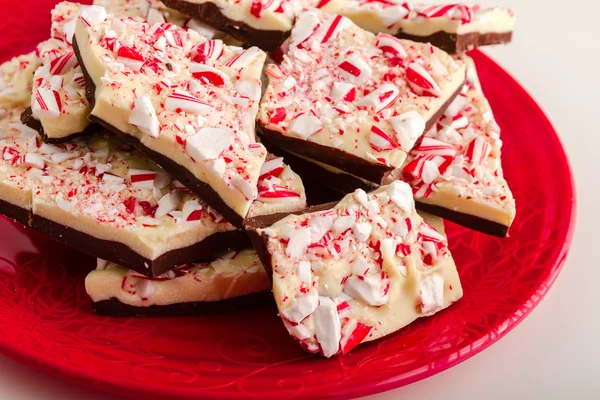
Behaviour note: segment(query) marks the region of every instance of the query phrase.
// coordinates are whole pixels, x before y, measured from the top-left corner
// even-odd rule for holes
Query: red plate
[[[92,259],[60,245],[42,235],[21,228],[5,219],[0,220],[0,351],[27,364],[57,376],[104,391],[144,399],[161,396],[168,398],[269,398],[314,397],[346,398],[366,395],[402,386],[452,367],[488,347],[516,326],[539,302],[554,281],[564,262],[573,233],[575,204],[572,179],[565,154],[552,126],[534,101],[518,83],[498,65],[480,52],[473,52],[483,85],[502,130],[505,174],[518,203],[518,213],[509,239],[497,239],[454,226],[448,226],[450,246],[456,260],[464,287],[464,298],[444,312],[417,322],[406,329],[377,342],[361,346],[347,356],[326,360],[304,354],[289,338],[273,307],[268,306],[250,311],[194,318],[132,319],[101,318],[93,314],[84,290],[83,279],[94,263]],[[0,22],[3,38],[0,49],[3,58],[33,49],[36,42],[44,39],[48,31],[50,2],[40,0],[30,3],[0,0],[0,9],[12,9]]]

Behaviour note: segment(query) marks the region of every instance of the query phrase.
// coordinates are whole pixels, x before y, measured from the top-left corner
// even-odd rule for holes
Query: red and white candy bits
[[[345,354],[361,343],[379,338],[399,329],[421,316],[432,314],[448,306],[463,295],[456,270],[448,249],[445,236],[422,219],[415,211],[411,188],[405,182],[397,181],[368,194],[359,189],[330,210],[287,217],[264,229],[258,229],[269,256],[265,262],[272,267],[273,290],[280,314],[288,331],[307,351],[318,353],[328,357],[341,353]]]
[[[381,32],[380,47],[394,57],[404,58],[402,48],[394,41],[395,37],[422,38],[418,41],[428,42],[445,50],[460,53],[468,50],[475,46],[508,42],[515,23],[515,17],[511,10],[500,7],[483,8],[478,5],[466,4],[445,4],[435,5],[411,2],[404,0],[324,0],[319,3],[318,7],[328,12],[338,13],[351,19],[358,25],[376,33]],[[464,40],[459,39],[461,35],[470,35]],[[497,35],[485,35],[492,33]]]
[[[260,98],[261,74],[266,54],[256,47],[244,48],[225,45],[221,40],[202,37],[192,29],[182,29],[172,24],[157,20],[153,25],[134,19],[122,19],[109,15],[105,18],[95,18],[93,22],[80,17],[76,25],[75,35],[83,62],[90,65],[103,64],[102,75],[92,76],[96,86],[96,106],[91,112],[94,117],[105,122],[119,131],[137,137],[140,147],[151,150],[151,154],[158,153],[157,162],[167,157],[173,162],[163,162],[163,167],[181,181],[189,181],[191,175],[198,183],[188,186],[200,196],[209,199],[213,206],[235,224],[240,226],[258,195],[257,186],[261,168],[266,156],[266,149],[255,140],[255,119]],[[91,74],[100,73],[101,68],[87,68]],[[304,131],[312,129],[310,123],[307,128],[298,123],[298,129]]]
[[[462,212],[509,227],[515,215],[515,202],[503,175],[500,159],[502,142],[499,137],[499,128],[493,117],[491,109],[480,88],[472,60],[465,58],[469,65],[469,75],[474,78],[468,81],[463,91],[447,108],[437,125],[428,131],[419,143],[409,154],[402,171],[402,179],[410,183],[417,200],[458,212]]]
[[[315,160],[343,170],[349,164],[343,160],[358,157],[377,167],[383,165],[391,169],[400,168],[407,154],[442,107],[457,94],[465,79],[465,67],[461,61],[456,61],[447,54],[428,45],[398,39],[386,34],[375,35],[361,29],[344,17],[311,10],[300,15],[292,31],[288,50],[280,65],[267,67],[269,83],[259,111],[258,121],[268,139],[292,146],[292,140],[300,139],[307,143],[296,147],[294,151]],[[323,147],[335,148],[337,156],[333,157]]]

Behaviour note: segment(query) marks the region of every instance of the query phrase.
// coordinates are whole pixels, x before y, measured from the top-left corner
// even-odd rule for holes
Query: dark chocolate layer
[[[458,212],[450,209],[439,206],[427,204],[416,201],[416,207],[417,209],[437,216],[474,230],[491,235],[504,238],[508,236],[509,227],[499,223],[491,221],[475,216]]]
[[[241,310],[268,304],[272,303],[273,297],[270,291],[265,291],[213,302],[202,302],[182,303],[166,305],[142,307],[138,307],[125,304],[114,298],[97,302],[91,302],[93,310],[99,315],[115,317],[160,317],[191,316],[202,315],[228,311]]]
[[[83,136],[96,134],[101,132],[100,127],[96,125],[92,124],[88,125],[84,130],[84,131],[71,134],[64,137],[56,138],[52,138],[48,136],[42,126],[41,122],[33,116],[31,108],[29,106],[21,115],[21,122],[25,125],[37,131],[41,137],[44,142],[52,144],[57,144],[69,142],[78,137]]]
[[[135,271],[148,276],[158,276],[180,265],[210,258],[219,253],[248,246],[248,238],[242,230],[216,233],[198,243],[185,247],[167,252],[153,260],[145,258],[124,244],[119,242],[97,238],[88,234],[60,224],[40,216],[34,215],[30,226],[34,229],[47,234],[56,240],[83,252],[124,266]]]
[[[26,227],[30,225],[31,220],[32,216],[31,211],[20,207],[6,201],[0,199],[0,214],[1,214],[17,222]]]
[[[263,30],[254,28],[241,21],[232,20],[226,17],[218,6],[212,3],[195,4],[184,0],[164,0],[163,3],[168,7],[178,11],[192,18],[200,21],[239,40],[247,45],[256,46],[268,52],[276,50],[290,34],[290,31],[268,30]]]
[[[163,254],[154,260],[146,259],[124,244],[119,242],[101,239],[58,223],[37,215],[33,215],[30,211],[2,200],[0,200],[0,213],[26,226],[46,234],[58,241],[95,257],[101,258],[127,267],[147,276],[155,276],[160,275],[180,265],[214,258],[214,255],[223,252],[247,247],[251,244],[245,232],[240,229],[233,231],[216,233],[193,245],[173,250]]]
[[[326,210],[330,209],[336,206],[337,202],[330,203],[312,206],[300,211],[289,213],[281,213],[254,217],[246,219],[245,224],[245,229],[260,260],[271,278],[273,269],[270,255],[267,247],[268,243],[268,239],[265,235],[261,235],[257,230],[266,228],[289,215],[300,215],[308,213]]]
[[[454,34],[442,31],[439,31],[433,34],[425,36],[412,35],[400,32],[395,35],[398,38],[410,40],[417,42],[423,42],[430,43],[439,48],[451,54],[459,54],[480,46],[496,44],[509,43],[512,38],[512,32],[494,33],[480,33],[476,32],[464,34]]]
[[[276,150],[285,158],[286,163],[297,173],[301,176],[304,183],[313,182],[326,187],[338,193],[343,197],[344,195],[352,192],[358,188],[362,189],[368,192],[375,189],[380,186],[375,183],[368,181],[346,173],[337,173],[327,169],[315,163],[280,149]]]
[[[336,174],[316,164],[283,151],[279,150],[280,154],[285,157],[286,161],[303,179],[303,181],[312,184],[311,191],[315,193],[323,192],[330,200],[335,199],[335,191],[341,199],[345,194],[353,192],[356,189],[360,188],[368,192],[376,189],[379,185],[370,186],[360,179],[347,174]],[[416,207],[421,210],[456,223],[465,227],[488,234],[505,238],[508,234],[509,227],[478,217],[467,214],[457,212],[440,206],[437,206],[421,203],[416,199]]]
[[[134,146],[172,175],[191,191],[196,194],[208,204],[220,213],[228,221],[235,226],[242,227],[244,218],[227,205],[221,197],[211,186],[195,177],[195,175],[185,168],[173,160],[147,147],[137,138],[121,131],[107,122],[91,114],[89,118],[91,121],[100,125],[117,135],[126,142]],[[78,46],[75,39],[73,41],[73,49],[81,67],[86,81],[86,96],[94,97],[95,89],[93,80],[91,79],[80,55]],[[88,98],[89,104],[95,104],[95,102]]]
[[[394,167],[372,162],[334,147],[327,146],[301,139],[285,135],[279,132],[262,127],[259,120],[258,132],[264,140],[281,149],[285,149],[292,152],[327,164],[372,182],[380,184],[386,174],[394,169]],[[431,128],[438,120],[449,105],[460,92],[463,85],[458,88],[426,123],[426,127],[425,132]]]

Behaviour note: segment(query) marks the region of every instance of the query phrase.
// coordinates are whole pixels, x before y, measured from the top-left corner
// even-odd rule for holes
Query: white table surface
[[[600,170],[600,125],[594,116],[600,115],[600,60],[599,27],[600,3],[593,0],[481,0],[482,5],[503,4],[515,9],[518,17],[518,28],[513,43],[509,46],[485,49],[526,87],[549,116],[560,135],[571,161],[577,186],[578,204],[577,226],[574,241],[564,269],[546,297],[528,318],[504,338],[482,353],[443,373],[403,388],[374,396],[368,399],[567,399],[600,399],[600,324],[598,314],[600,303],[600,265],[595,254],[599,244],[600,203],[596,197],[600,192],[596,177]],[[28,399],[67,400],[73,399],[106,400],[113,397],[46,376],[0,355],[0,399]]]

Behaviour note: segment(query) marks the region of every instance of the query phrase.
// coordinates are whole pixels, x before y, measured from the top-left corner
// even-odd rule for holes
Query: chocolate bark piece
[[[29,108],[23,115],[22,122],[39,132],[43,140],[49,143],[63,143],[82,135],[96,133],[97,126],[91,125],[88,117],[90,110],[88,103],[91,99],[85,88],[85,81],[72,49],[73,34],[77,17],[81,14],[85,15],[88,6],[70,2],[60,2],[52,11],[51,38],[39,44],[37,50],[43,65],[36,70],[31,104],[34,109]],[[172,10],[166,9],[161,2],[149,2],[145,0],[96,0],[94,4],[104,7],[106,12],[123,18],[128,17],[147,20],[151,23],[159,23],[166,22],[194,30],[210,38],[221,35],[213,30]]]
[[[224,254],[210,262],[198,263],[183,265],[158,277],[147,277],[110,262],[98,259],[97,268],[88,275],[85,282],[86,290],[92,301],[93,307],[101,312],[122,315],[126,313],[137,315],[167,315],[172,312],[176,315],[187,313],[198,313],[232,309],[246,302],[251,303],[270,297],[271,281],[253,249],[246,249],[241,251]]]
[[[3,202],[0,210],[24,224],[47,233],[59,240],[93,255],[121,263],[145,275],[156,275],[183,264],[209,258],[218,252],[248,246],[248,238],[242,230],[234,227],[177,181],[140,153],[113,135],[105,133],[79,139],[60,145],[42,144],[36,131],[20,123],[20,117],[27,106],[31,92],[32,71],[39,62],[34,53],[14,59],[0,66],[0,76],[8,88],[0,97],[0,130],[3,134],[0,162],[0,198]],[[256,215],[304,208],[306,198],[301,180],[281,159],[270,157],[261,170],[257,192],[261,193],[250,209],[251,215]]]
[[[129,140],[152,157],[224,215],[233,225],[240,226],[257,194],[256,186],[260,168],[266,157],[266,150],[254,140],[254,120],[260,95],[260,71],[266,55],[256,48],[244,49],[225,45],[219,40],[208,41],[190,30],[177,29],[169,25],[149,25],[135,20],[121,20],[98,11],[95,22],[89,27],[79,20],[76,26],[76,54],[84,68],[84,72],[94,83],[95,88],[88,85],[88,90],[96,95],[91,119],[102,122],[116,133],[126,134],[134,138]],[[110,43],[113,39],[95,33],[97,29],[122,24],[126,34],[136,33],[132,47],[122,46],[117,50]],[[140,63],[140,57],[154,60],[154,64]],[[154,73],[150,79],[143,71],[149,67]],[[145,86],[144,95],[133,88],[139,85]],[[156,92],[161,83],[167,81],[171,84]],[[121,64],[123,68],[114,69],[114,63]],[[210,185],[210,191],[204,189]]]
[[[122,149],[125,145],[114,138],[98,136],[59,146],[44,144],[37,148],[37,134],[17,122],[21,109],[13,109],[14,117],[1,120],[0,125],[7,136],[3,139],[5,156],[2,160],[2,178],[0,197],[3,201],[0,212],[32,228],[48,234],[55,239],[95,256],[119,262],[146,275],[160,274],[184,263],[208,258],[217,252],[248,246],[248,239],[244,232],[235,228],[178,186],[170,177],[137,153]]]
[[[451,54],[461,54],[477,47],[491,45],[511,43],[513,32],[503,32],[497,33],[493,32],[483,33],[478,33],[452,34],[440,31],[426,36],[420,36],[408,34],[399,31],[395,36],[399,38],[420,42],[430,43]]]
[[[418,206],[422,209],[470,228],[505,238],[516,213],[515,200],[504,177],[501,162],[501,150],[500,127],[496,122],[491,108],[481,89],[474,64],[470,58],[462,56],[468,65],[468,80],[463,91],[447,109],[442,117],[434,127],[426,133],[420,142],[410,153],[400,174],[396,176],[410,183],[413,189]]]
[[[337,148],[289,136],[283,135],[278,131],[269,129],[265,127],[259,127],[258,133],[265,141],[283,151],[287,149],[293,149],[296,154],[322,163],[370,182],[376,185],[381,184],[385,177],[389,174],[397,170],[397,167],[367,160]],[[462,86],[456,90],[425,124],[425,131],[431,128],[436,122],[445,110],[462,90]],[[354,188],[363,186],[361,185]]]
[[[29,107],[22,112],[20,119],[23,124],[37,131],[43,141],[52,144],[58,144],[67,143],[81,136],[92,135],[103,132],[103,129],[97,125],[93,124],[88,125],[81,131],[62,137],[50,137],[43,127],[40,121],[33,116],[31,107]]]
[[[100,239],[81,231],[69,227],[37,215],[33,215],[29,227],[48,235],[55,240],[93,256],[124,265],[141,274],[148,276],[159,276],[183,264],[190,263],[194,260],[209,259],[222,252],[247,247],[249,243],[247,236],[243,231],[238,229],[231,231],[214,233],[203,240],[192,245],[167,251],[153,260],[145,257],[125,244],[115,241]]]
[[[239,311],[270,304],[274,301],[272,295],[269,290],[261,292],[213,302],[202,302],[180,303],[156,306],[140,307],[122,303],[116,299],[104,300],[97,302],[91,302],[91,306],[94,312],[100,315],[112,317],[165,317],[188,316],[198,316],[202,315],[226,312]]]
[[[260,29],[247,24],[248,18],[244,18],[237,20],[228,17],[224,14],[224,10],[212,2],[199,3],[185,0],[166,0],[162,2],[167,6],[204,23],[237,39],[242,42],[252,46],[256,46],[268,52],[276,50],[285,40],[289,36],[291,27],[291,21],[282,25],[287,30],[273,29]],[[231,5],[231,10],[235,7],[240,8],[246,6],[237,1],[235,5]],[[250,3],[243,0],[242,3]],[[249,17],[254,18],[251,14]]]
[[[332,166],[380,185],[385,176],[401,167],[406,155],[427,127],[432,126],[447,106],[458,93],[465,79],[465,68],[463,62],[453,60],[449,55],[429,45],[400,40],[388,35],[376,35],[361,29],[344,17],[311,10],[300,15],[291,35],[288,52],[280,65],[267,65],[269,83],[260,108],[258,122],[265,140],[278,147]]]
[[[266,268],[272,273],[274,297],[281,317],[290,335],[298,341],[305,350],[329,357],[340,353],[345,354],[361,343],[377,339],[401,329],[419,317],[433,314],[449,306],[463,295],[455,265],[449,252],[445,236],[416,213],[410,187],[405,182],[397,181],[368,194],[359,189],[355,193],[347,195],[342,201],[321,211],[287,216],[273,223],[274,217],[246,224],[254,245]],[[434,219],[433,223],[441,228],[441,220]]]
[[[479,46],[507,43],[511,41],[515,20],[515,16],[511,10],[501,7],[482,8],[478,5],[460,4],[446,4],[440,5],[420,4],[397,0],[385,1],[330,0],[321,5],[324,11],[338,13],[347,17],[363,28],[376,33],[381,32],[405,39],[432,44],[437,47],[452,54],[460,54]]]

